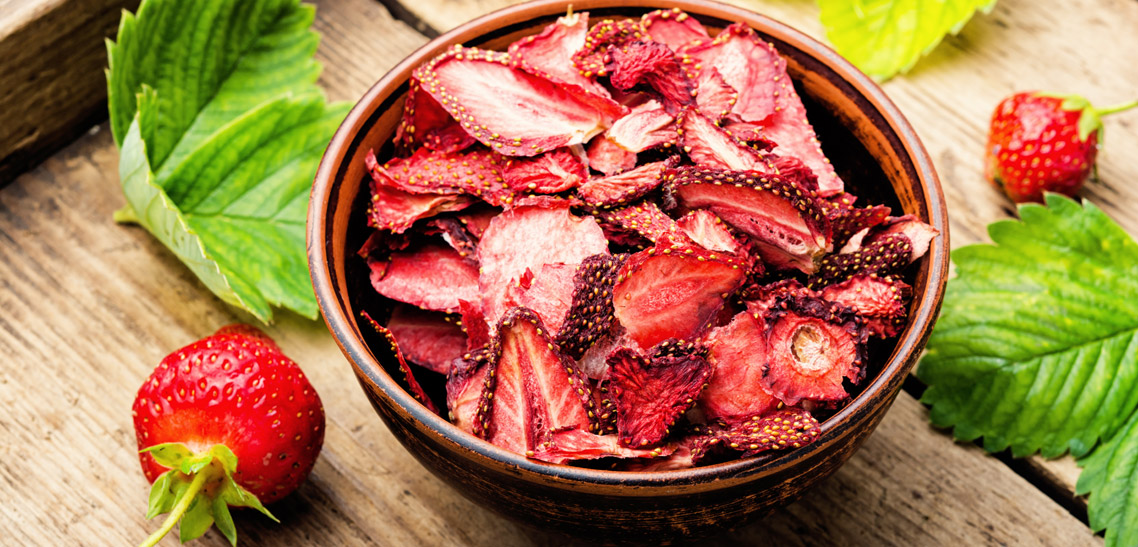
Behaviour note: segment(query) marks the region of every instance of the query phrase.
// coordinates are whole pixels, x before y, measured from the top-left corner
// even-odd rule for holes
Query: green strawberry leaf
[[[117,43],[109,43],[108,98],[112,129],[120,149],[120,176],[128,205],[115,219],[137,221],[159,239],[223,301],[246,310],[265,323],[273,319],[273,306],[286,307],[313,319],[318,311],[307,270],[304,229],[310,184],[324,147],[347,111],[347,104],[327,105],[315,81],[321,67],[312,59],[319,37],[309,29],[315,10],[294,0],[206,0],[200,1],[146,0],[135,16],[124,12]]]
[[[970,441],[983,436],[985,449],[996,452],[1009,447],[1017,457],[1040,451],[1047,457],[1055,457],[1069,450],[1076,456],[1084,455],[1101,439],[1115,434],[1138,406],[1138,245],[1102,211],[1089,202],[1082,206],[1058,194],[1047,194],[1047,206],[1032,204],[1020,205],[1021,221],[1009,220],[993,223],[988,229],[994,245],[971,245],[952,252],[957,275],[950,280],[940,316],[917,374],[929,386],[921,400],[931,406],[930,419],[938,426],[952,426],[957,439]]]
[[[817,0],[821,10],[821,18],[828,38],[836,50],[867,74],[883,81],[897,74],[907,72],[924,55],[932,51],[948,33],[957,34],[977,10],[989,12],[997,0]]]
[[[1106,529],[1106,547],[1138,545],[1138,413],[1134,413],[1124,427],[1107,442],[1100,446],[1089,456],[1078,462],[1084,468],[1077,482],[1076,493],[1080,495],[1090,494],[1088,505],[1088,518],[1090,527],[1096,532]]]

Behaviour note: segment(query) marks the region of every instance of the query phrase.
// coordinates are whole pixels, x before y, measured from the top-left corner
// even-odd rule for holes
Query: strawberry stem
[[[1116,105],[1099,109],[1094,109],[1096,114],[1101,117],[1107,115],[1131,109],[1138,106],[1138,100],[1128,102]]]
[[[204,485],[213,473],[209,472],[213,466],[207,466],[195,474],[187,490],[165,519],[160,529],[155,532],[142,543],[139,547],[154,547],[167,533],[171,531],[192,503]]]

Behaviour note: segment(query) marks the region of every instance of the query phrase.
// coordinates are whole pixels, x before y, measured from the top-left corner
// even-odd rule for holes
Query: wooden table
[[[0,544],[131,544],[142,539],[159,524],[143,520],[148,488],[138,465],[129,409],[138,385],[163,355],[229,322],[252,320],[218,301],[172,255],[140,228],[113,224],[110,214],[123,204],[117,176],[117,154],[102,109],[102,35],[116,28],[121,0],[0,0],[0,183],[15,178],[0,190],[0,525]],[[1102,543],[1086,526],[1085,500],[1072,493],[1078,470],[1070,458],[1051,461],[990,456],[973,444],[959,444],[927,424],[926,410],[916,401],[922,386],[913,379],[865,447],[834,476],[797,503],[752,526],[723,535],[708,544],[787,545],[1092,545]],[[1102,105],[1132,99],[1138,90],[1138,2],[1131,0],[1001,0],[993,12],[975,19],[904,77],[886,83],[885,89],[915,126],[935,160],[949,203],[954,246],[983,241],[986,223],[1014,214],[1011,204],[982,182],[980,157],[988,118],[998,99],[1012,91],[1037,88],[1082,93]],[[242,545],[423,544],[518,545],[560,543],[564,540],[521,527],[470,502],[426,472],[401,447],[376,417],[324,325],[284,313],[269,332],[309,374],[324,401],[328,418],[326,445],[309,481],[274,509],[283,526],[246,511],[237,516]],[[325,67],[321,82],[333,100],[354,100],[393,64],[438,33],[502,5],[505,0],[319,0],[316,26],[325,36],[317,54]],[[1138,234],[1138,114],[1109,119],[1099,175],[1082,194]],[[823,35],[814,3],[803,0],[739,1],[818,37]],[[224,545],[224,537],[212,530],[198,544]]]

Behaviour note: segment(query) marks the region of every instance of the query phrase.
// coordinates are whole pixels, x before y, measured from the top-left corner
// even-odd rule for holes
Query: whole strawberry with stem
[[[1102,116],[1138,106],[1138,101],[1101,109],[1094,108],[1085,98],[1074,95],[1061,95],[1038,92],[1020,92],[1005,98],[996,108],[991,121],[985,160],[985,177],[1015,202],[1035,201],[1041,203],[1045,190],[1073,196],[1094,171],[1097,152],[1102,139]]]
[[[308,475],[323,444],[325,417],[320,398],[299,367],[283,353],[273,341],[257,329],[244,325],[230,325],[165,357],[138,391],[132,411],[143,472],[152,483],[147,518],[169,512],[161,527],[141,545],[153,546],[179,522],[182,543],[201,536],[214,524],[235,545],[236,533],[228,506],[249,506],[276,520],[264,506],[283,497],[295,489]]]

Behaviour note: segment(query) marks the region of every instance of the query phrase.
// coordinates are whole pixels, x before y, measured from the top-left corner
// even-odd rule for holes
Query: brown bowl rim
[[[931,159],[911,125],[881,88],[871,79],[829,47],[802,32],[759,13],[711,0],[608,0],[578,1],[579,11],[609,8],[652,9],[676,9],[736,21],[744,21],[760,32],[796,47],[834,71],[874,106],[897,136],[912,162],[930,214],[929,223],[940,232],[927,253],[927,288],[900,340],[880,373],[849,404],[822,423],[822,435],[810,446],[769,457],[750,458],[678,470],[640,472],[602,470],[545,463],[503,449],[463,431],[419,403],[384,370],[360,336],[332,284],[328,234],[327,201],[345,148],[351,143],[370,106],[402,84],[399,74],[422,63],[442,44],[462,44],[500,29],[500,23],[514,24],[566,11],[573,2],[564,0],[537,0],[497,10],[461,25],[433,39],[393,67],[364,94],[339,127],[324,154],[314,180],[307,223],[307,241],[310,272],[319,305],[330,332],[360,378],[374,384],[375,389],[439,440],[514,469],[560,480],[605,485],[641,487],[701,483],[728,477],[739,479],[772,472],[829,446],[828,439],[839,436],[841,427],[873,408],[873,403],[894,393],[916,362],[914,354],[926,342],[939,311],[945,288],[949,257],[947,210],[943,193]]]

